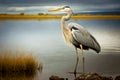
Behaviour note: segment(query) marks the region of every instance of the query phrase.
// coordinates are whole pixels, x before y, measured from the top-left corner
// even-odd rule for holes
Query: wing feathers
[[[100,50],[100,46],[96,39],[85,29],[80,25],[75,23],[71,23],[73,24],[69,24],[69,28],[70,28],[72,33],[71,33],[74,39],[73,40],[75,39],[77,42],[78,43],[88,47],[94,50],[98,53],[99,53],[101,49]]]

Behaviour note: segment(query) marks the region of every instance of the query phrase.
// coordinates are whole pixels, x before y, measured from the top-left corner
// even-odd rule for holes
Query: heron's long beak
[[[64,9],[64,7],[60,8],[50,10],[47,11],[51,12],[56,12],[60,11]]]

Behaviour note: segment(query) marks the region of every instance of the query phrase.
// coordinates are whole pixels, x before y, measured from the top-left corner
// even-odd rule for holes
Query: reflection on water
[[[34,80],[35,79],[36,73],[30,72],[23,72],[19,73],[17,72],[7,73],[3,72],[1,73],[0,71],[0,80]]]
[[[4,21],[0,21],[0,45],[4,46],[8,48],[14,49],[15,48],[22,49],[24,48],[28,50],[32,50],[35,54],[39,58],[43,61],[43,67],[44,65],[43,71],[41,75],[38,73],[36,77],[36,79],[47,80],[50,76],[54,74],[70,78],[69,80],[72,80],[73,76],[70,76],[72,75],[67,73],[69,72],[73,72],[75,64],[75,60],[76,60],[74,48],[72,45],[68,46],[67,46],[62,37],[61,29],[60,24],[60,20],[44,20],[40,21],[34,20],[29,20],[25,21],[21,20],[16,21],[12,20],[8,20]],[[101,46],[102,50],[100,54],[96,54],[93,50],[85,51],[85,72],[96,72],[108,75],[116,75],[120,73],[120,47],[120,35],[119,37],[120,31],[120,20],[72,20],[68,22],[75,22],[80,24],[83,26],[97,39]],[[78,67],[78,72],[81,72],[82,70],[81,52],[79,49],[79,53],[80,61]]]

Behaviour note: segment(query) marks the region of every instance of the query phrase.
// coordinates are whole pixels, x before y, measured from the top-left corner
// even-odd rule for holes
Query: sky
[[[59,6],[68,5],[71,7],[74,12],[85,12],[83,11],[87,12],[106,11],[119,11],[120,9],[120,0],[0,0],[0,13],[23,13],[21,12],[28,13],[47,13],[48,10]]]

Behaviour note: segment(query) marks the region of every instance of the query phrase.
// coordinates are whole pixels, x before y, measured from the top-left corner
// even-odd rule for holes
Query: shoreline
[[[62,15],[52,15],[46,14],[42,15],[34,14],[0,14],[0,20],[45,20],[49,19],[47,20],[52,19],[61,19]],[[81,14],[77,15],[73,15],[71,18],[76,20],[81,19],[114,19],[112,20],[116,19],[114,20],[120,20],[120,15],[94,15],[84,14],[80,15]]]

